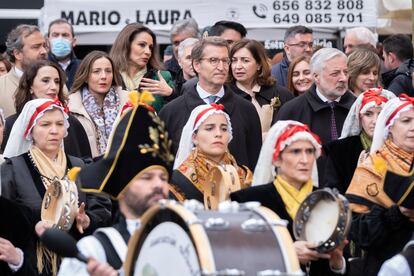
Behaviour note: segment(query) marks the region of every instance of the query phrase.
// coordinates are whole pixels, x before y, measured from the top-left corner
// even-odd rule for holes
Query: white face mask
[[[58,37],[51,40],[51,53],[57,57],[64,57],[68,56],[71,52],[72,50],[72,46],[70,41],[62,37]]]

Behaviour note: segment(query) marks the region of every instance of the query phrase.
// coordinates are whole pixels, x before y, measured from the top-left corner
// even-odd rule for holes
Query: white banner
[[[144,0],[140,1],[134,0],[45,0],[41,22],[45,28],[51,20],[58,18],[65,18],[73,24],[77,33],[88,32],[109,32],[118,31],[128,23],[137,22],[144,24],[154,30],[169,30],[175,21],[191,17],[197,20],[200,27],[208,26],[219,20],[230,20],[239,22],[247,28],[284,28],[299,24],[311,27],[340,28],[344,27],[357,26],[375,27],[377,16],[377,0],[263,0],[259,1],[245,0],[210,0],[206,1],[188,0]]]

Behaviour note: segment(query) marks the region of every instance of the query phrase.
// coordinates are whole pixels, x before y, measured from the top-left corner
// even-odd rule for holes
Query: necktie
[[[208,100],[208,104],[215,103],[216,101],[219,97],[217,96],[212,95],[207,97]]]
[[[331,140],[337,140],[338,138],[337,128],[336,124],[335,115],[335,109],[336,103],[334,102],[330,102],[328,103],[331,109]]]

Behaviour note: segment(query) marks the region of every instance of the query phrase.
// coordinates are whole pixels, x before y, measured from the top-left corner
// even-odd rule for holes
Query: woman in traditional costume
[[[252,187],[232,193],[230,199],[240,202],[258,201],[264,206],[274,211],[280,218],[288,221],[288,229],[293,238],[293,222],[300,205],[317,184],[317,178],[316,159],[321,155],[321,146],[320,139],[304,124],[294,121],[278,121],[269,131],[261,150],[258,162],[255,169]],[[346,266],[342,253],[343,244],[327,255],[316,252],[311,243],[304,241],[294,241],[295,249],[303,269],[307,271],[309,275],[328,275],[345,274]]]
[[[385,105],[378,118],[374,133],[370,154],[357,168],[346,195],[350,202],[353,213],[353,219],[349,238],[366,251],[363,261],[362,274],[367,275],[377,275],[381,265],[385,260],[400,252],[411,237],[414,229],[414,211],[413,196],[409,193],[412,180],[412,168],[414,156],[414,99],[403,94],[398,98],[390,99]]]
[[[241,188],[249,186],[251,182],[251,171],[245,166],[239,166],[233,156],[228,150],[228,145],[232,138],[232,128],[229,116],[224,111],[224,106],[220,104],[214,104],[208,105],[202,105],[195,108],[192,112],[189,119],[183,129],[180,142],[179,147],[174,164],[174,169],[171,182],[171,193],[180,201],[187,199],[195,199],[201,202],[204,202],[204,193],[208,173],[213,167],[221,165],[231,165],[235,167],[237,171],[240,181]]]
[[[332,142],[326,145],[325,150],[327,158],[324,181],[325,181],[325,186],[338,189],[341,194],[345,194],[354,174],[359,158],[364,158],[369,151],[372,143],[372,139],[378,116],[386,102],[391,98],[395,98],[395,94],[381,88],[372,88],[359,95],[355,102],[351,107],[349,112],[345,120],[340,139]]]

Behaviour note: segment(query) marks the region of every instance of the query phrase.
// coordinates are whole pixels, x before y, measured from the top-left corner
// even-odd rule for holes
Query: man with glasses
[[[199,105],[216,103],[223,104],[232,122],[233,139],[229,145],[229,149],[231,153],[236,159],[239,164],[247,165],[252,171],[256,164],[260,150],[262,141],[260,120],[252,103],[236,95],[224,84],[228,76],[230,61],[228,44],[224,39],[217,37],[208,37],[195,44],[191,52],[192,64],[195,72],[198,77],[198,81],[189,81],[185,83],[182,90],[183,95],[164,106],[160,113],[160,117],[164,120],[173,142],[173,149],[176,153],[178,147],[182,129],[186,123],[192,110]]]
[[[287,78],[289,65],[294,59],[303,54],[311,56],[313,52],[313,32],[311,29],[304,26],[299,25],[288,28],[285,33],[284,40],[284,56],[282,60],[278,63],[272,66],[272,74],[277,80],[277,84],[287,87]]]

